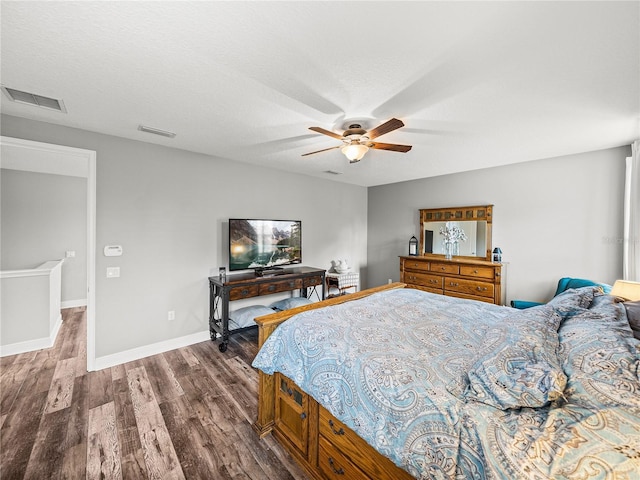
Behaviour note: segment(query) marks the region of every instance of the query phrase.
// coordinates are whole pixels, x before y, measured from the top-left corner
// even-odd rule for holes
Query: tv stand
[[[209,277],[210,297],[209,325],[211,339],[215,341],[217,335],[221,335],[220,351],[225,352],[231,334],[245,330],[254,326],[229,330],[229,302],[232,301],[290,291],[300,290],[300,295],[308,298],[315,292],[319,300],[325,299],[325,270],[311,267],[296,267],[277,270],[272,276],[270,271],[265,275],[259,276],[255,272],[228,275],[222,278],[218,276]],[[321,294],[316,290],[317,286],[321,288]]]

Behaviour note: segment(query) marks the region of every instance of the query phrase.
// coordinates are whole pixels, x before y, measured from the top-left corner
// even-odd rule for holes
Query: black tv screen
[[[302,259],[301,238],[302,238],[301,221],[254,219],[229,219],[229,271],[248,269],[266,269],[284,265],[301,263]]]

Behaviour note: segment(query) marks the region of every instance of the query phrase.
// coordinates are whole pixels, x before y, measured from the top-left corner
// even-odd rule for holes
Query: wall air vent
[[[343,173],[341,172],[330,170],[328,170],[323,173],[326,173],[334,175],[340,175]]]
[[[66,109],[62,100],[52,98],[43,96],[2,86],[1,89],[9,99],[17,103],[32,105],[66,113]]]
[[[170,138],[174,138],[176,135],[176,133],[171,132],[155,128],[142,125],[139,125],[138,130],[144,132],[162,136]]]

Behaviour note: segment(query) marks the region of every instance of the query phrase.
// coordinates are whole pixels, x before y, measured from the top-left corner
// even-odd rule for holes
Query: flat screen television
[[[302,262],[301,221],[257,219],[229,219],[229,271],[252,269],[259,271],[276,269],[284,265],[297,264]]]

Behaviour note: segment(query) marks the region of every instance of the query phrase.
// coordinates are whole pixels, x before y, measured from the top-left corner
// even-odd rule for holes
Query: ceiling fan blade
[[[340,148],[344,145],[339,145],[337,146],[336,146],[320,150],[303,154],[302,155],[302,156],[306,156],[318,153],[339,148]]]
[[[411,150],[413,146],[407,145],[392,144],[384,143],[374,142],[369,144],[370,148],[386,150],[405,153]]]
[[[367,137],[369,137],[369,139],[373,139],[390,132],[404,126],[404,124],[400,119],[393,118],[388,121],[371,130],[367,133]]]
[[[334,132],[324,129],[320,127],[309,127],[309,129],[318,133],[319,133],[330,136],[337,139],[342,140],[343,136]]]

